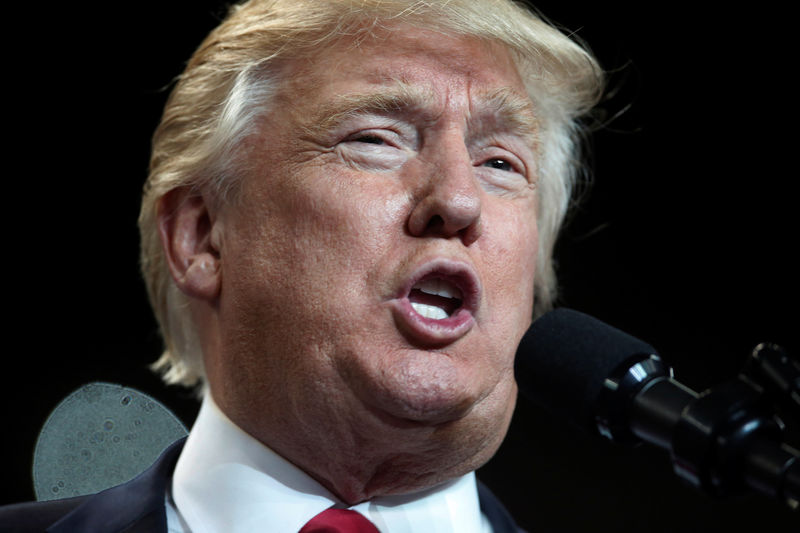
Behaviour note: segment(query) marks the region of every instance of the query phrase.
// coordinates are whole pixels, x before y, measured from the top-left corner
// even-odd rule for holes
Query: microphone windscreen
[[[564,308],[560,308],[546,314],[535,321],[523,338],[517,352],[515,367],[516,379],[523,396],[542,407],[560,420],[565,420],[591,432],[596,431],[595,418],[598,401],[605,379],[611,376],[629,360],[640,359],[656,352],[652,346],[584,313]]]

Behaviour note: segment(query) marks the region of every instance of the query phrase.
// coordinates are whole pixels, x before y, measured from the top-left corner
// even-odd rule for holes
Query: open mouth
[[[470,331],[475,322],[475,314],[478,308],[480,299],[480,283],[472,268],[468,265],[459,261],[435,260],[424,265],[411,277],[393,301],[395,319],[403,332],[414,342],[430,345],[443,345],[456,341]]]
[[[462,306],[463,298],[461,290],[448,280],[436,277],[430,277],[416,283],[412,288],[408,297],[412,307],[416,312],[426,318],[437,320],[445,319],[451,316]]]

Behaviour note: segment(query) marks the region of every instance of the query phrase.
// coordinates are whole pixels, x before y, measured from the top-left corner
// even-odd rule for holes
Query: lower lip
[[[438,346],[449,344],[463,337],[474,326],[474,318],[471,312],[463,307],[456,310],[453,315],[440,320],[424,317],[413,308],[409,299],[406,297],[393,300],[393,312],[395,320],[402,331],[414,341],[425,345]]]

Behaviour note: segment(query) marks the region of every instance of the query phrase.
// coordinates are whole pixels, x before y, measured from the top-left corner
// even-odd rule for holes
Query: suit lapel
[[[482,512],[491,523],[494,533],[525,533],[516,524],[510,514],[489,489],[482,483],[478,480],[477,484],[480,508]]]
[[[169,447],[151,467],[129,482],[106,490],[89,497],[79,506],[46,530],[52,533],[63,533],[79,531],[89,531],[101,533],[121,532],[130,533],[139,532],[158,533],[167,531],[165,503],[167,485],[185,440],[181,439]]]

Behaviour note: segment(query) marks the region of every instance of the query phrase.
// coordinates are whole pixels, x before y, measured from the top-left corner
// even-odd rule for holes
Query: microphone
[[[630,445],[645,442],[670,451],[674,472],[691,484],[715,495],[723,495],[749,488],[773,497],[784,499],[795,508],[800,497],[800,452],[780,441],[783,424],[765,405],[761,388],[743,376],[699,394],[674,379],[672,369],[665,364],[652,346],[590,316],[573,310],[561,308],[550,312],[535,321],[523,338],[516,353],[515,374],[522,395],[556,417],[617,442]]]

